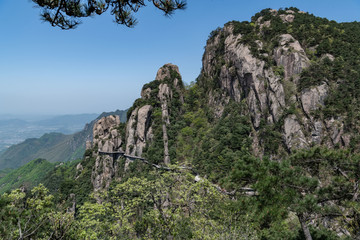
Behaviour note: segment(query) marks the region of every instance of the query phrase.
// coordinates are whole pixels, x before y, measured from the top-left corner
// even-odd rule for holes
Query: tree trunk
[[[302,228],[306,240],[312,240],[312,236],[311,236],[309,228],[307,224],[306,225],[306,220],[303,214],[298,214],[298,218]]]
[[[354,194],[352,199],[353,201],[357,201],[359,194],[359,181],[357,181],[354,186]]]
[[[19,234],[19,240],[22,240],[23,238],[23,236],[21,226],[20,219],[18,219]]]

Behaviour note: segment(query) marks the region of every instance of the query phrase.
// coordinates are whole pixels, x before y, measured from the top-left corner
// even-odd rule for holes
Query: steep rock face
[[[119,126],[120,122],[119,116],[107,116],[109,117],[104,117],[99,120],[94,124],[93,133],[94,138],[93,143],[95,150],[94,154],[96,158],[92,173],[92,183],[95,191],[108,188],[117,171],[118,166],[117,163],[118,155],[114,153],[123,152],[122,145],[123,141],[117,128]]]
[[[184,100],[183,95],[183,91],[184,87],[182,83],[180,74],[177,66],[170,64],[166,64],[157,72],[156,79],[152,82],[144,86],[141,93],[141,98],[136,100],[133,106],[129,111],[128,119],[125,126],[120,126],[120,120],[118,116],[113,116],[103,117],[94,124],[93,131],[93,143],[87,142],[87,149],[92,149],[93,157],[96,158],[92,174],[92,181],[95,191],[97,191],[108,188],[112,180],[117,177],[118,171],[120,167],[126,171],[130,163],[139,157],[144,158],[144,150],[151,149],[154,151],[161,152],[162,159],[146,159],[150,161],[166,165],[170,164],[170,157],[168,129],[171,127],[171,118],[175,115],[174,108],[175,102],[180,107]],[[123,155],[125,158],[125,166],[119,166],[119,161]],[[158,145],[158,142],[163,144],[154,146],[154,139]],[[157,135],[153,132],[156,131]]]
[[[117,130],[115,129],[120,123],[120,121],[119,116],[107,116],[109,117],[104,117],[97,121],[94,126],[93,131],[94,138],[93,143],[98,146],[98,151],[107,152],[113,152],[119,150],[122,143]]]
[[[306,89],[301,92],[300,100],[301,100],[302,107],[304,111],[307,116],[311,117],[311,111],[315,111],[316,110],[320,107],[324,105],[324,101],[328,91],[328,87],[326,83],[323,83],[322,85],[314,87],[315,88]]]
[[[290,115],[285,119],[284,124],[284,133],[285,137],[286,145],[290,150],[293,149],[305,148],[308,147],[308,143],[301,128],[300,124],[297,120],[295,115]]]
[[[163,142],[163,157],[162,162],[166,165],[170,163],[170,159],[168,141],[169,141],[167,132],[170,125],[170,119],[171,111],[169,107],[173,102],[174,98],[181,102],[184,102],[182,93],[184,86],[182,85],[181,76],[178,67],[172,64],[166,64],[158,70],[154,81],[144,86],[141,92],[140,106],[136,106],[132,111],[126,126],[126,154],[141,157],[144,149],[147,145],[149,146],[154,138],[154,125],[157,120],[154,118],[153,113],[158,111],[161,113],[161,117],[158,122],[160,124],[162,135],[156,137],[161,137]],[[128,158],[126,166],[132,160]]]
[[[151,105],[145,105],[140,108],[136,108],[133,110],[127,123],[126,130],[127,139],[126,143],[126,154],[131,155],[142,157],[142,153],[147,141],[151,141],[152,137],[153,137],[152,132],[151,125],[150,127],[151,112],[153,108]]]
[[[299,41],[289,34],[281,34],[271,41],[277,41],[273,50],[265,50],[270,49],[272,45],[262,39],[263,31],[271,27],[271,21],[265,21],[261,15],[254,23],[259,27],[258,39],[253,41],[253,45],[248,45],[245,34],[240,33],[235,30],[238,26],[234,23],[227,24],[209,39],[205,48],[202,72],[199,78],[199,83],[207,94],[207,103],[213,111],[216,118],[220,118],[226,105],[231,101],[246,103],[248,110],[244,115],[250,114],[253,130],[253,149],[259,149],[258,135],[261,130],[261,124],[272,125],[281,125],[281,132],[285,150],[290,151],[300,148],[306,148],[314,144],[324,144],[328,146],[334,146],[338,143],[342,146],[348,146],[350,137],[344,131],[342,119],[324,119],[316,114],[316,110],[321,110],[324,106],[324,102],[330,90],[326,80],[319,85],[306,88],[300,91],[298,87],[302,72],[309,67],[311,63],[304,48]],[[278,16],[285,25],[293,22],[296,16],[294,11],[289,10],[284,14]],[[331,61],[335,59],[332,55],[324,54],[322,59],[327,58]],[[272,16],[277,16],[278,12],[272,10]],[[209,87],[209,82],[213,84]]]
[[[161,83],[159,86],[158,100],[159,99],[161,104],[162,122],[163,139],[164,147],[164,162],[166,165],[170,164],[170,160],[168,142],[169,141],[167,132],[167,128],[170,124],[169,113],[168,102],[171,101],[172,97],[173,97],[173,93],[171,89],[167,83]],[[161,68],[157,73],[156,80],[159,81],[163,81],[167,78],[171,78],[171,74],[170,69],[177,72],[180,75],[178,67],[174,65],[166,65],[166,67]],[[173,84],[176,90],[179,90],[178,81],[180,81],[176,78],[175,77]]]
[[[301,46],[299,42],[293,38],[290,34],[284,34],[280,36],[279,47],[274,50],[274,58],[278,66],[284,66],[284,79],[288,79],[293,76],[296,84],[300,76],[298,76],[302,70],[306,68],[310,65],[310,61],[306,55],[304,50]]]
[[[266,69],[264,61],[258,59],[252,55],[248,46],[243,44],[238,44],[242,37],[241,33],[235,36],[231,25],[224,28],[222,34],[226,36],[224,42],[224,51],[223,60],[225,64],[221,66],[219,76],[217,80],[221,89],[225,90],[228,96],[235,101],[239,102],[245,99],[249,108],[254,128],[259,128],[261,118],[266,118],[268,122],[274,122],[278,120],[285,106],[284,90],[279,77],[275,75],[272,69]],[[208,42],[203,59],[203,74],[207,76],[212,76],[216,75],[218,63],[216,51],[222,36],[220,33],[213,41]],[[214,96],[215,92],[209,91],[209,104],[215,106],[217,118],[222,114],[223,106],[227,104],[228,100],[215,102],[213,99],[225,99],[221,96]]]

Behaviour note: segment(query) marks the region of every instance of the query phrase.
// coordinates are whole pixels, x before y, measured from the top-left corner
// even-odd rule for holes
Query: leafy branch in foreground
[[[114,15],[116,23],[124,25],[128,27],[133,27],[137,22],[133,14],[139,11],[140,8],[146,6],[146,0],[31,0],[39,6],[42,10],[41,16],[44,21],[49,22],[52,26],[56,26],[66,30],[75,28],[82,21],[79,19],[102,14],[110,9],[111,15]],[[167,16],[173,14],[174,11],[180,9],[185,9],[186,5],[186,0],[147,0],[150,2],[158,9],[162,11]]]
[[[66,212],[64,207],[61,204],[55,205],[53,195],[48,194],[48,190],[41,184],[39,186],[35,187],[28,194],[19,189],[14,190],[10,193],[6,193],[0,196],[0,239],[62,239],[69,235],[73,224],[74,224],[74,214],[71,212]]]

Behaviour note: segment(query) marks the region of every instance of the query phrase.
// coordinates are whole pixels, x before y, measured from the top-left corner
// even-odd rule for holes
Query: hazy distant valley
[[[2,150],[0,153],[0,170],[5,169],[12,169],[17,168],[35,159],[40,158],[48,160],[50,162],[64,162],[82,158],[85,151],[85,141],[92,139],[92,131],[94,123],[100,118],[111,114],[119,116],[122,122],[126,122],[126,110],[117,110],[113,112],[104,112],[100,114],[89,114],[67,115],[44,118],[39,117],[36,119],[24,116],[22,120],[16,119],[0,120],[2,134],[0,138],[2,142]]]
[[[41,137],[44,133],[56,132],[66,134],[70,134],[74,133],[83,129],[85,124],[90,122],[96,118],[99,114],[92,113],[94,114],[79,114],[71,115],[49,116],[37,117],[37,118],[30,116],[23,116],[1,115],[0,118],[0,153],[7,149],[12,145],[17,144],[29,138],[36,138]]]

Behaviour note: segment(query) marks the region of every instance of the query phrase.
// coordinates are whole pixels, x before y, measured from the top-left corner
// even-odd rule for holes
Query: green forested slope
[[[43,159],[36,159],[19,168],[7,173],[4,177],[0,178],[0,194],[20,187],[25,187],[26,189],[30,189],[35,186],[44,181],[44,177],[48,174],[48,172],[55,168],[56,164],[55,163],[51,163]]]
[[[16,145],[12,146],[0,156],[0,164],[1,168],[14,168],[19,167],[36,158],[43,158],[53,162],[68,161],[72,159],[81,158],[84,150],[84,143],[81,142],[82,138],[77,144],[77,139],[72,135],[66,135],[59,133],[50,133],[46,134],[39,138],[28,139],[21,143]]]
[[[103,113],[90,123],[86,125],[82,131],[70,135],[66,135],[59,133],[48,133],[39,138],[28,139],[21,143],[12,146],[8,149],[0,154],[0,169],[11,168],[17,168],[36,158],[41,158],[46,159],[51,162],[64,162],[82,158],[85,151],[85,144],[86,140],[90,140],[92,137],[92,129],[95,122],[97,120],[104,116],[107,116],[111,114],[119,115],[121,120],[122,121],[126,121],[126,110],[118,110],[114,112]]]

